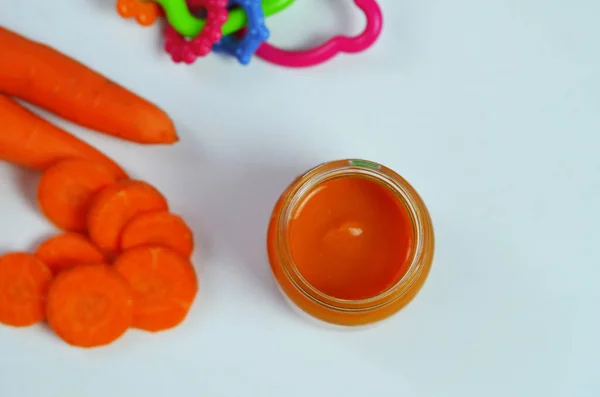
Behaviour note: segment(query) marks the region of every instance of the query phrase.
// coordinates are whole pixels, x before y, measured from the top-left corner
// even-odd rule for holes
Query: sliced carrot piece
[[[44,320],[46,316],[45,306],[47,291],[53,276],[46,265],[34,256],[26,253],[11,253],[0,257],[0,323],[17,327],[29,326]]]
[[[133,290],[134,303],[133,322],[133,327],[148,331],[155,332],[173,328],[182,322],[186,317],[198,291],[198,283],[195,271],[189,260],[171,249],[160,246],[145,246],[132,249],[123,253],[116,259],[114,266],[128,281]]]
[[[114,269],[106,265],[98,264],[96,265],[86,265],[74,267],[59,274],[52,283],[48,291],[47,306],[47,316],[50,327],[57,335],[70,345],[88,348],[101,346],[109,344],[120,338],[131,326],[132,316],[132,290],[121,275]]]
[[[40,244],[35,253],[35,256],[47,265],[54,274],[58,273],[74,266],[89,264],[98,264],[105,263],[107,259],[104,253],[85,236],[81,234],[72,232],[68,232],[53,237]]]
[[[144,245],[161,245],[172,249],[186,257],[190,257],[194,248],[193,233],[186,223],[180,216],[167,211],[157,211],[148,213],[141,214],[132,219],[124,228],[121,237],[121,248],[123,251]]]
[[[101,248],[114,254],[119,251],[121,233],[125,225],[136,216],[143,213],[162,210],[168,210],[168,203],[161,193],[148,183],[134,180],[122,180],[102,190],[94,199],[90,207],[88,215],[88,232],[92,241]]]
[[[43,173],[38,187],[37,196],[38,203],[45,216],[57,226],[62,229],[73,231],[85,231],[87,226],[87,212],[92,199],[98,192],[116,181],[114,174],[101,164],[91,161],[76,159],[71,159],[58,162]]]

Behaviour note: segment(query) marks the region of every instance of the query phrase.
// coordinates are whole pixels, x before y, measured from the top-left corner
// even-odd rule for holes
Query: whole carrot
[[[0,95],[0,160],[6,161],[34,169],[44,170],[60,160],[72,158],[78,158],[96,161],[104,165],[119,179],[127,176],[119,165],[96,149],[67,132],[55,126],[6,96]]]
[[[147,144],[169,144],[179,141],[172,121],[167,114],[153,104],[112,81],[74,59],[67,56],[44,44],[32,41],[6,29],[0,27],[0,92],[20,98],[46,109],[66,119],[83,126],[130,141]]]

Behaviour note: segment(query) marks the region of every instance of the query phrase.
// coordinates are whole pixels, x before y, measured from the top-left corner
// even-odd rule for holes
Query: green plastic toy
[[[179,33],[183,36],[190,38],[196,37],[202,30],[205,23],[204,19],[198,18],[192,14],[189,10],[185,0],[146,0],[153,1],[161,5],[164,11],[169,24]],[[245,12],[241,9],[235,9],[230,12],[227,20],[222,29],[223,35],[229,35],[243,29],[247,24],[247,18]],[[263,0],[262,3],[264,15],[267,16],[273,15],[282,11],[291,5],[296,0]]]

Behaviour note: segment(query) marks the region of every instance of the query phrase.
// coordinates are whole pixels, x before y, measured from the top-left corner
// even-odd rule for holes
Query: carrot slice
[[[170,248],[186,257],[190,257],[194,248],[193,233],[181,217],[168,211],[158,211],[141,214],[132,219],[124,228],[121,237],[121,248],[123,251],[144,245],[161,245]]]
[[[96,246],[83,234],[69,232],[52,237],[40,245],[35,252],[35,256],[47,265],[51,271],[55,274],[77,265],[105,263],[107,258],[101,250]]]
[[[92,241],[101,248],[114,254],[119,251],[121,233],[125,225],[137,215],[148,212],[162,210],[168,210],[168,203],[161,193],[148,183],[134,180],[122,180],[107,187],[97,194],[90,207],[88,214],[88,232]]]
[[[76,159],[62,161],[51,167],[43,174],[38,186],[37,199],[41,210],[48,219],[61,229],[73,231],[85,231],[87,227],[87,213],[93,197],[104,188],[114,183],[117,178],[106,168],[98,163]]]
[[[132,290],[120,274],[107,265],[98,264],[74,267],[59,274],[51,284],[48,292],[47,311],[48,322],[52,330],[62,339],[70,345],[88,348],[102,346],[112,343],[123,335],[131,325],[132,317]]]
[[[52,274],[46,265],[34,256],[26,253],[11,253],[0,257],[0,323],[17,327],[29,326],[44,320],[46,316],[45,308],[46,294],[52,278]]]
[[[114,266],[128,281],[133,290],[134,303],[133,320],[133,327],[152,332],[156,332],[172,328],[180,324],[186,317],[198,291],[198,283],[195,271],[189,260],[169,248],[158,246],[145,246],[132,249],[121,254],[116,260]]]

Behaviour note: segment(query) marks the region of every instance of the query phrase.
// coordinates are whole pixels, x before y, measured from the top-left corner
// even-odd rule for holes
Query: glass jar
[[[280,289],[289,302],[314,318],[328,323],[345,326],[367,325],[384,319],[396,313],[405,306],[414,298],[425,282],[431,267],[434,254],[434,233],[431,219],[425,204],[410,184],[395,172],[379,164],[363,160],[341,160],[320,165],[297,178],[283,193],[276,204],[272,213],[268,230],[267,241],[268,256],[273,274]],[[358,300],[342,299],[331,296],[317,289],[302,275],[293,259],[290,246],[290,224],[296,211],[316,188],[329,181],[345,177],[360,177],[374,181],[387,188],[406,211],[409,217],[412,237],[407,258],[408,265],[400,278],[391,285],[373,296]]]

